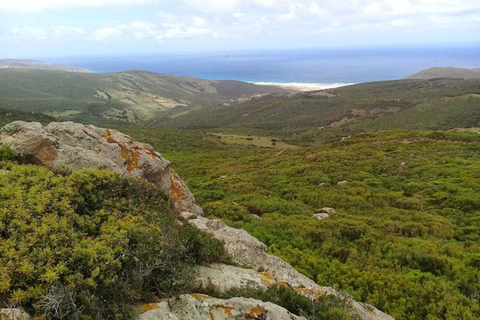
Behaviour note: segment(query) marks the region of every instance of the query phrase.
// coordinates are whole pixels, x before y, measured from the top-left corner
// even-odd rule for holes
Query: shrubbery
[[[480,319],[480,198],[480,135],[476,132],[457,131],[440,132],[389,132],[355,135],[343,141],[295,150],[264,150],[235,146],[225,146],[221,148],[205,148],[197,152],[170,150],[164,150],[166,155],[189,186],[208,215],[224,219],[229,225],[245,229],[267,245],[270,253],[280,256],[301,272],[323,285],[336,287],[352,295],[355,299],[372,304],[398,319]],[[320,221],[311,216],[322,207],[334,207],[338,213]],[[155,140],[131,130],[136,139],[154,144]],[[182,131],[177,131],[172,139],[182,135]],[[252,218],[252,213],[260,215],[261,219]],[[345,179],[346,184],[336,184]],[[156,147],[162,149],[160,142]]]
[[[168,201],[158,188],[146,183],[121,177],[111,172],[92,170],[83,171],[64,176],[36,166],[16,165],[10,162],[0,162],[0,187],[0,306],[22,306],[33,315],[45,314],[49,317],[68,319],[130,319],[134,313],[131,306],[140,301],[176,294],[185,290],[191,285],[192,276],[191,267],[197,263],[222,260],[224,251],[220,243],[193,227],[177,225]],[[2,151],[2,159],[10,159],[9,154]]]

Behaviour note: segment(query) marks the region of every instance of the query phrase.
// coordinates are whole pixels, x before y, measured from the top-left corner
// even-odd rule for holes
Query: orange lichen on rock
[[[259,272],[258,274],[260,275],[260,279],[262,283],[268,286],[274,285],[276,282],[273,275],[271,273],[265,272]]]
[[[281,286],[279,287],[289,288],[290,286],[287,282],[283,281],[279,281],[275,283],[277,284],[275,285]]]
[[[138,161],[141,155],[137,152],[133,152],[128,150],[124,147],[122,147],[121,150],[121,155],[126,161],[127,166],[127,170],[129,173],[136,169],[139,169]]]
[[[265,310],[263,307],[259,306],[252,308],[249,313],[248,313],[244,315],[254,318],[256,318],[264,314]]]
[[[212,297],[204,294],[196,293],[191,293],[190,295],[196,299],[200,301],[206,300],[209,299],[213,299]]]
[[[293,290],[298,293],[308,297],[312,298],[316,300],[323,296],[326,292],[322,291],[324,290],[316,289],[311,289],[298,287],[294,287]]]
[[[160,309],[160,306],[156,303],[148,303],[150,304],[145,304],[141,306],[141,309],[140,307],[142,313],[152,310],[156,309]]]
[[[117,143],[117,142],[113,137],[109,129],[106,129],[105,133],[101,136],[105,138],[108,143]]]
[[[215,305],[214,307],[217,309],[221,309],[226,316],[232,316],[232,311],[236,309],[235,308],[221,305]]]
[[[184,185],[180,182],[178,177],[173,170],[174,169],[170,169],[173,173],[170,178],[170,185],[169,198],[173,201],[178,205],[181,205],[181,199],[184,199],[187,195],[187,191]]]

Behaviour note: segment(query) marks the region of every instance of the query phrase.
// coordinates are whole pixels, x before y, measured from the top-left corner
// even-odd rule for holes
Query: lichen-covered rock
[[[32,318],[28,315],[28,314],[23,311],[19,309],[13,308],[7,308],[3,309],[0,309],[0,320],[28,320]]]
[[[243,298],[237,297],[226,300],[214,298],[207,295],[199,294],[185,294],[173,299],[165,300],[158,303],[147,304],[142,307],[143,313],[140,315],[139,320],[162,320],[166,319],[177,320],[212,320],[241,319],[288,320],[300,320],[305,318],[294,315],[282,307],[269,302],[264,302],[249,298]]]
[[[71,122],[53,122],[44,127],[40,123],[15,121],[0,129],[0,144],[11,144],[11,146],[25,162],[42,165],[54,170],[76,170],[89,168],[108,169],[120,174],[143,178],[157,185],[164,191],[180,212],[187,211],[197,215],[203,215],[202,209],[195,204],[195,199],[185,184],[170,166],[170,162],[157,152],[149,145],[134,141],[128,136],[118,131],[89,126]]]
[[[319,220],[322,220],[329,217],[329,214],[321,212],[315,214],[312,216]]]
[[[289,264],[280,258],[267,253],[267,246],[245,231],[227,226],[224,222],[203,217],[199,217],[191,219],[189,223],[209,233],[215,238],[223,242],[227,253],[232,259],[243,265],[249,266],[255,270],[244,269],[221,265],[212,265],[209,270],[200,268],[199,275],[199,283],[208,284],[221,291],[227,291],[232,288],[263,288],[262,284],[266,286],[276,285],[289,287],[298,293],[309,298],[316,299],[325,294],[332,294],[338,296],[344,296],[344,294],[332,288],[320,286],[310,279],[297,271]],[[348,297],[345,297],[349,308],[364,319],[393,319],[392,317],[371,306],[360,303]],[[222,279],[217,281],[215,278]]]

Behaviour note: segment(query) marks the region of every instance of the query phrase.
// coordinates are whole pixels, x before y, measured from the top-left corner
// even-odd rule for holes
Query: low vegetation
[[[196,228],[177,225],[168,201],[155,186],[140,181],[124,178],[110,172],[94,170],[75,172],[70,175],[56,174],[42,167],[15,164],[7,147],[1,147],[0,152],[0,281],[0,307],[23,306],[31,315],[57,319],[132,319],[135,314],[133,306],[143,301],[151,301],[158,297],[169,297],[188,290],[192,282],[192,267],[196,264],[214,261],[223,261],[224,253],[222,244]]]
[[[226,145],[208,138],[208,134],[197,131],[132,129],[126,129],[135,139],[151,143],[169,159],[196,196],[208,216],[220,218],[232,226],[245,229],[268,245],[269,252],[283,258],[303,273],[323,285],[336,287],[350,294],[357,300],[370,303],[398,319],[478,319],[480,315],[480,244],[480,158],[480,134],[475,131],[436,131],[363,133],[337,142],[294,150],[271,150],[246,146]],[[338,212],[321,221],[311,217],[322,207],[333,207]]]

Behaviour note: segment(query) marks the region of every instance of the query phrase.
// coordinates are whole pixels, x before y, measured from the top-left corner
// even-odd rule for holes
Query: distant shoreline
[[[284,88],[292,89],[300,91],[309,91],[322,90],[336,88],[356,84],[354,83],[333,83],[329,84],[321,83],[302,83],[294,82],[286,83],[264,82],[249,82],[257,85],[263,85],[276,86]]]

